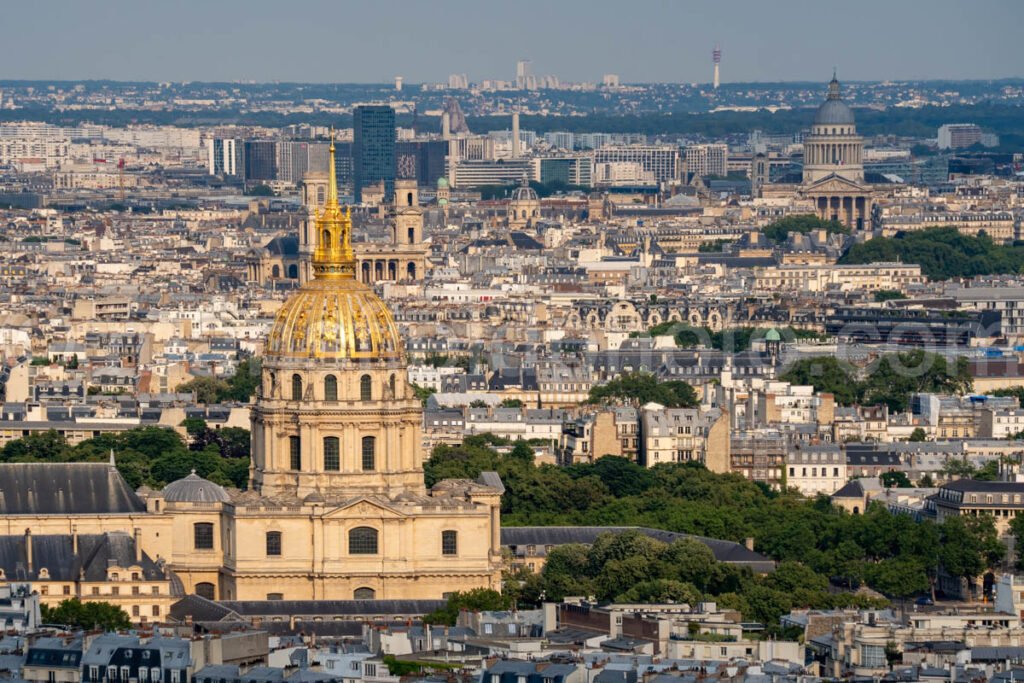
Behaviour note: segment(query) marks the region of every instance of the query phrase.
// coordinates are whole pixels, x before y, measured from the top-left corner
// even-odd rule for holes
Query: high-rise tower
[[[354,198],[357,203],[362,201],[362,190],[371,184],[384,182],[384,200],[389,201],[393,197],[396,172],[395,144],[396,138],[395,111],[389,105],[364,105],[356,107],[353,113],[354,125],[353,160],[354,164],[353,192]]]
[[[712,52],[713,62],[713,88],[717,90],[720,85],[720,71],[721,51],[720,46],[716,44]]]

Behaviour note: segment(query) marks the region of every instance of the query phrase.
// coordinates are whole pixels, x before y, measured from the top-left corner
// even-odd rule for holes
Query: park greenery
[[[445,625],[454,626],[461,610],[496,611],[510,609],[513,605],[513,599],[511,595],[486,588],[477,588],[466,591],[456,591],[449,596],[446,606],[440,609],[425,615],[423,620],[425,624]]]
[[[763,229],[763,233],[766,238],[778,243],[784,242],[790,233],[798,233],[805,234],[813,231],[824,230],[829,233],[849,234],[849,229],[837,220],[824,220],[813,214],[800,214],[785,217],[773,222]]]
[[[468,436],[460,446],[437,446],[425,466],[428,486],[443,478],[475,478],[483,471],[498,471],[507,490],[502,499],[502,521],[507,526],[537,525],[628,526],[649,527],[740,542],[754,537],[756,550],[783,564],[778,578],[755,576],[748,570],[695,554],[693,544],[668,545],[631,535],[619,542],[605,539],[590,549],[569,546],[553,549],[542,572],[534,577],[524,572],[509,579],[515,597],[523,605],[567,595],[592,595],[600,599],[711,598],[742,611],[746,618],[772,623],[792,606],[829,607],[856,600],[848,594],[839,598],[828,588],[868,586],[893,600],[930,592],[940,566],[951,575],[972,579],[1003,560],[1005,549],[999,541],[991,517],[956,517],[939,524],[891,513],[881,505],[873,505],[862,515],[851,515],[833,506],[827,497],[807,499],[792,491],[779,492],[735,474],[716,474],[695,463],[665,463],[648,469],[616,455],[598,458],[593,464],[535,466],[529,447],[503,456],[493,447],[503,442],[490,435]],[[684,569],[690,557],[703,557],[701,570]]]
[[[1018,274],[1024,267],[1024,244],[1003,245],[995,243],[988,235],[980,234],[976,237],[962,234],[954,227],[938,227],[910,232],[901,232],[890,238],[881,237],[853,245],[838,261],[842,264],[860,264],[882,262],[900,262],[920,265],[922,274],[932,280],[936,280],[994,274]]]
[[[255,359],[247,359],[240,362],[234,375],[227,379],[206,376],[196,377],[178,386],[177,393],[195,393],[197,403],[204,404],[212,404],[228,402],[248,402],[253,397],[260,382],[260,362]]]
[[[918,350],[883,355],[869,367],[859,372],[835,357],[825,356],[801,359],[791,364],[781,376],[782,380],[798,385],[813,385],[816,391],[833,394],[837,403],[844,406],[885,404],[892,411],[906,411],[911,394],[929,392],[963,395],[971,390],[972,382],[967,360],[962,357],[951,363],[942,356]]]
[[[604,384],[593,386],[589,393],[588,404],[625,404],[639,406],[652,402],[673,408],[692,408],[700,404],[694,387],[683,381],[674,380],[668,381],[659,381],[654,374],[643,372],[627,372]]]
[[[157,488],[186,476],[194,469],[198,475],[222,485],[243,488],[247,485],[249,462],[249,431],[242,429],[205,430],[196,433],[188,444],[175,430],[158,427],[144,427],[117,433],[113,432],[101,434],[72,446],[55,430],[32,434],[7,443],[0,451],[0,462],[106,462],[113,451],[118,470],[133,489],[145,485]]]
[[[107,602],[97,601],[82,602],[75,597],[61,601],[58,605],[51,607],[45,604],[40,605],[42,623],[66,626],[71,626],[79,629],[111,631],[124,630],[131,628],[131,622],[127,613],[120,607]]]
[[[754,327],[733,327],[715,331],[705,326],[694,326],[686,323],[667,321],[653,326],[645,333],[634,333],[630,336],[673,336],[678,347],[689,348],[704,346],[719,350],[738,352],[750,350],[754,340],[764,339],[769,329]],[[825,339],[825,335],[818,331],[789,327],[777,328],[782,339],[789,340]]]

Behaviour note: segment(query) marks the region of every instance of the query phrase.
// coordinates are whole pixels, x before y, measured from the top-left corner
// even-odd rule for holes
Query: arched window
[[[375,468],[375,437],[371,436],[362,437],[361,450],[362,470],[366,471],[373,471]]]
[[[194,593],[199,596],[209,600],[216,600],[215,587],[213,583],[205,582],[195,584],[194,589]]]
[[[441,542],[442,544],[442,554],[446,556],[452,556],[457,555],[458,547],[457,549],[458,544],[457,540],[458,536],[458,532],[454,530],[446,530],[442,532]]]
[[[293,374],[291,382],[291,397],[293,401],[298,401],[302,400],[302,380],[301,376],[297,374]]]
[[[269,386],[267,396],[274,399],[274,394],[276,386],[276,374],[273,372],[269,372]]]
[[[298,270],[297,265],[293,264],[288,266],[288,278],[293,279],[298,279]]]
[[[282,532],[278,531],[270,531],[266,533],[266,556],[282,556]]]
[[[324,397],[326,401],[338,401],[338,387],[337,378],[333,375],[328,375],[324,381]]]
[[[378,534],[377,530],[369,527],[358,527],[349,531],[349,554],[378,554]]]
[[[407,193],[407,206],[411,207],[412,206],[414,205],[413,198],[413,194],[414,193],[411,192]]]
[[[393,373],[389,379],[389,388],[392,398],[396,397],[396,377]]]
[[[323,230],[321,238],[321,246],[328,249],[331,245],[331,232],[327,230]]]
[[[198,550],[212,550],[214,547],[213,523],[200,522],[194,524],[194,548]]]
[[[271,271],[272,278],[276,279],[280,277],[280,270],[279,266],[275,264],[272,268]]]
[[[415,228],[408,228],[407,234],[408,242],[413,244],[416,242],[415,235]]]
[[[324,464],[325,471],[340,471],[340,443],[338,437],[329,436],[323,438]]]
[[[360,399],[363,401],[372,401],[372,380],[370,375],[363,375],[360,379]]]
[[[290,469],[296,471],[301,470],[301,436],[293,435],[289,437],[289,443]]]
[[[371,588],[367,587],[361,587],[354,590],[353,598],[357,600],[370,600],[375,599],[375,590]]]

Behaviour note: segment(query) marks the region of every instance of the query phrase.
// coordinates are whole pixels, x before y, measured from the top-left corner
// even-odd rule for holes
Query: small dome
[[[774,342],[781,341],[781,335],[774,327],[768,331],[764,337],[765,341]]]
[[[535,190],[527,185],[523,185],[514,189],[511,196],[511,201],[538,201],[538,196]]]
[[[208,503],[228,502],[230,498],[224,488],[198,476],[194,470],[187,477],[170,483],[163,488],[162,495],[166,502]]]
[[[438,189],[449,188],[449,182],[447,178],[443,176],[438,179],[437,184]]]

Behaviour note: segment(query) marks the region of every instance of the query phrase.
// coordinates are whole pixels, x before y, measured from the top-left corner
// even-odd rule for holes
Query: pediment
[[[809,194],[821,192],[830,193],[856,192],[859,193],[870,193],[871,187],[834,174],[802,187],[802,192]]]
[[[327,512],[322,516],[326,519],[330,518],[337,519],[394,519],[403,518],[408,516],[397,508],[377,499],[364,497],[351,500]]]

